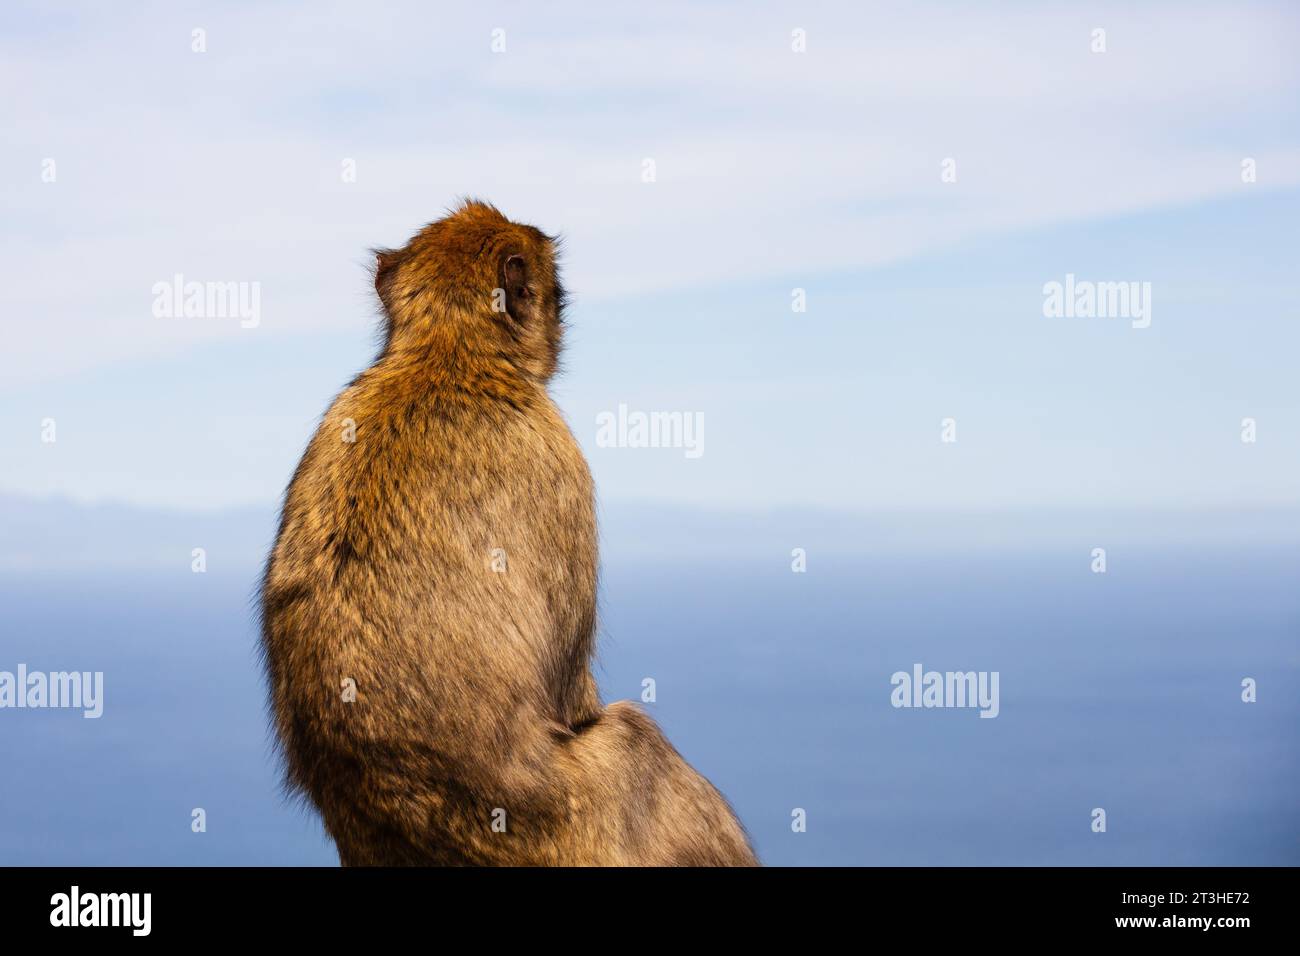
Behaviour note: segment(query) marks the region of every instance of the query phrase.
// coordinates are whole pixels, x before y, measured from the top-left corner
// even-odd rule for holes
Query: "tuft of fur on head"
[[[401,249],[376,249],[375,286],[385,317],[385,352],[391,354],[423,354],[470,360],[492,358],[504,359],[526,376],[544,383],[555,373],[560,352],[565,298],[556,263],[557,239],[530,225],[512,222],[490,203],[469,198],[440,219],[425,226]]]

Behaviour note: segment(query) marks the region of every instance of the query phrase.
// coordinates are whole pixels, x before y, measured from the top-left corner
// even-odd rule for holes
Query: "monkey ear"
[[[503,291],[505,312],[516,322],[522,324],[527,322],[533,317],[536,306],[536,292],[531,280],[530,270],[524,256],[517,254],[509,254],[503,259],[500,269],[500,287]]]
[[[390,284],[395,275],[399,257],[397,251],[382,249],[375,249],[376,261],[374,277],[376,291],[381,301],[387,306],[387,292]]]

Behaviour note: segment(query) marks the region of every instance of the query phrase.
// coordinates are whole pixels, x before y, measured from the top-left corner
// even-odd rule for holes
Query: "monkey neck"
[[[425,317],[412,321],[408,315],[395,322],[390,321],[388,341],[374,368],[382,378],[399,380],[409,387],[414,384],[430,392],[455,397],[462,401],[499,401],[518,408],[528,407],[545,395],[545,384],[510,350],[508,342],[478,330],[483,328],[483,318],[448,309],[440,318]]]

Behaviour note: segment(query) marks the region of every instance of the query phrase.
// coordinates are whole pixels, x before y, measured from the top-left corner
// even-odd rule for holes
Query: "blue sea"
[[[683,754],[731,799],[767,865],[1253,865],[1300,864],[1300,548],[1285,539],[1197,542],[1195,534],[1143,548],[1140,534],[1109,555],[1106,574],[1092,573],[1088,548],[1029,539],[1023,546],[874,546],[862,537],[830,547],[836,523],[824,522],[802,573],[792,572],[790,552],[738,520],[734,550],[710,532],[706,548],[685,535],[661,548],[614,547],[604,561],[599,679],[607,699],[641,699],[645,679],[654,681],[655,701],[645,704]],[[207,573],[191,573],[189,549],[177,546],[174,567],[105,562],[11,561],[0,574],[0,669],[104,671],[104,714],[96,721],[71,710],[0,710],[0,864],[337,864],[334,850],[310,811],[283,797],[268,735],[252,608],[257,552],[270,524],[260,518],[237,563],[210,553]],[[999,672],[999,715],[986,720],[974,709],[899,709],[891,706],[891,675],[920,663],[926,670]],[[206,833],[190,830],[195,807],[206,813]],[[1257,684],[1257,702],[1241,700],[1246,677]],[[1095,808],[1105,810],[1106,832],[1093,832]]]

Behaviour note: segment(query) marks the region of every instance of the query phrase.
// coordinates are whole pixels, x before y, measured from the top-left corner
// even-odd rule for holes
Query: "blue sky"
[[[566,238],[566,273],[575,298],[565,375],[554,387],[608,499],[652,499],[718,509],[979,510],[1024,507],[1264,507],[1300,505],[1300,347],[1293,277],[1300,206],[1299,68],[1291,54],[1300,17],[1287,5],[1024,7],[670,4],[594,14],[580,6],[473,5],[435,11],[427,5],[161,5],[61,14],[17,3],[3,13],[5,100],[0,268],[9,318],[0,369],[1,493],[207,510],[274,501],[327,401],[372,355],[376,319],[366,249],[399,242],[461,195],[477,195]],[[193,280],[260,282],[261,323],[246,330],[233,319],[156,319],[150,287],[178,272]],[[1125,319],[1045,319],[1042,286],[1065,278],[1152,283],[1152,327],[1134,330]],[[693,461],[675,449],[596,448],[595,415],[619,406],[702,414],[705,454]],[[957,444],[938,441],[945,417],[958,421]],[[1242,418],[1257,419],[1258,442],[1240,442]],[[42,419],[56,419],[58,442],[40,443]],[[807,30],[807,53],[790,51],[792,29]],[[807,290],[808,312],[790,311],[794,287]],[[1106,29],[1106,53],[1088,49],[1096,27]],[[1244,157],[1256,160],[1257,182],[1241,182]],[[193,28],[205,29],[206,53],[191,52]],[[958,181],[941,182],[941,161],[952,157]],[[343,160],[356,160],[356,182],[340,181]],[[506,52],[490,52],[495,28],[505,29]],[[644,158],[655,159],[656,182],[641,182]],[[46,158],[56,160],[56,181],[40,180]]]

